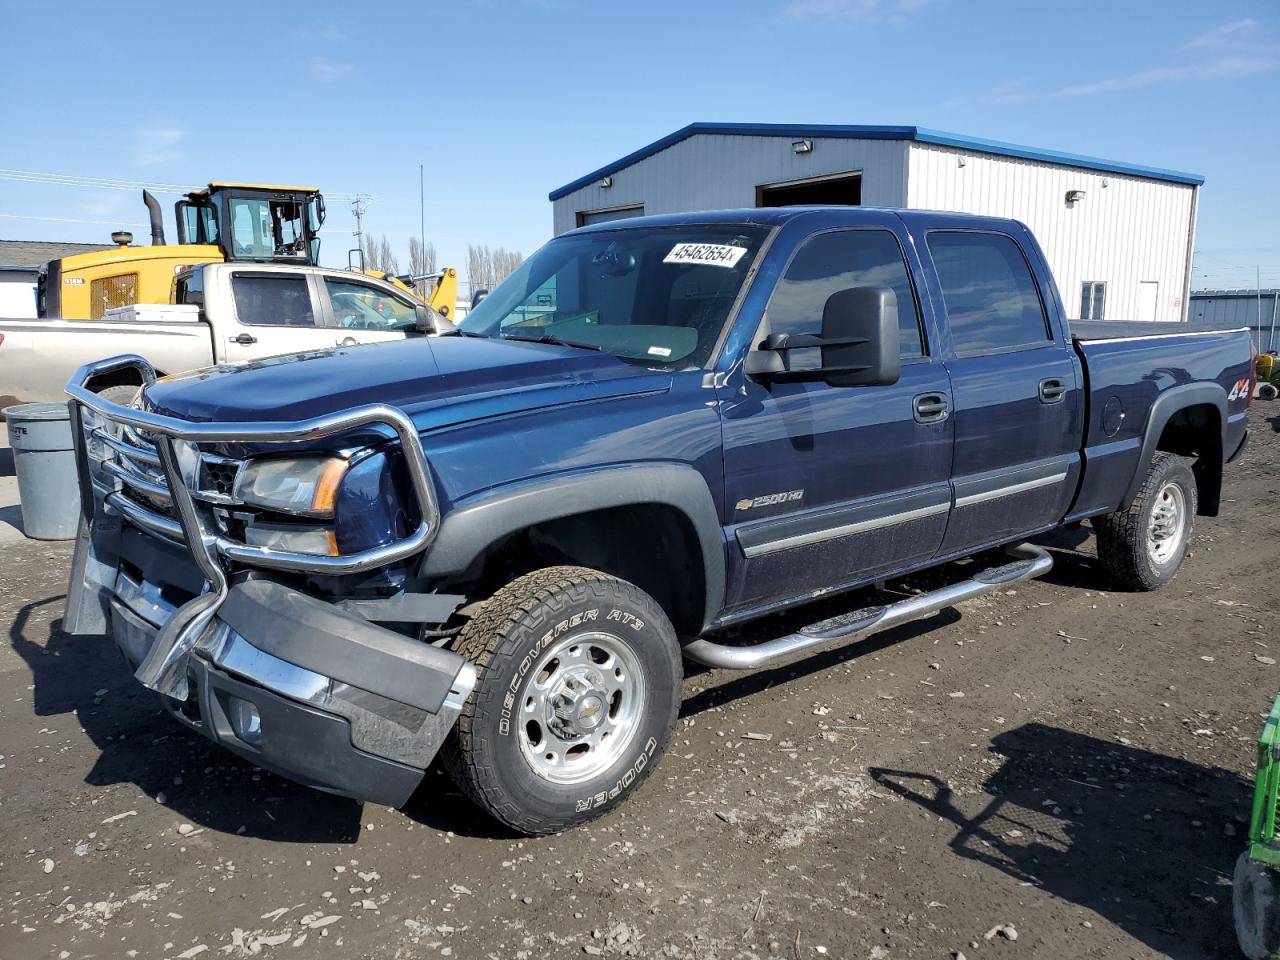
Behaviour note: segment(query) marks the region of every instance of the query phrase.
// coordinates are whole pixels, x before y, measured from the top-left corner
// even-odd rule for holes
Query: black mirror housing
[[[890,287],[867,285],[840,290],[829,297],[823,311],[821,345],[823,378],[829,385],[839,387],[894,384],[899,379],[899,333],[896,294]]]
[[[844,289],[832,294],[824,304],[821,334],[769,333],[746,358],[745,370],[748,376],[762,381],[778,383],[822,380],[835,387],[896,384],[900,373],[899,356],[900,352],[896,295],[890,287],[869,285]],[[790,350],[820,348],[822,364],[816,368],[792,369],[790,361]]]

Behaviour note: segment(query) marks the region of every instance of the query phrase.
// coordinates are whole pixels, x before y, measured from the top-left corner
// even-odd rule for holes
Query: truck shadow
[[[358,803],[298,786],[244,762],[181,726],[163,711],[154,694],[140,686],[108,637],[69,637],[56,618],[46,627],[39,616],[47,606],[62,604],[62,596],[33,601],[20,608],[9,630],[10,645],[28,664],[33,678],[32,707],[37,717],[73,716],[99,753],[83,780],[92,787],[131,782],[150,798],[165,794],[164,804],[176,817],[218,831],[289,843],[351,842],[360,836],[361,808]]]
[[[878,785],[955,825],[956,833],[948,844],[956,857],[984,865],[1099,915],[1153,950],[1178,960],[1235,954],[1231,906],[1231,870],[1243,846],[1252,784],[1232,771],[1033,722],[994,737],[990,749],[1003,763],[983,784],[981,794],[954,792],[949,784],[927,772],[872,768],[868,772]]]
[[[62,630],[60,618],[45,627],[37,615],[46,607],[63,603],[62,596],[31,602],[20,609],[9,631],[10,644],[29,666],[33,679],[33,711],[39,717],[72,715],[99,753],[83,780],[92,787],[131,782],[152,799],[163,792],[165,806],[177,817],[212,830],[286,843],[344,843],[360,839],[362,804],[304,787],[252,766],[182,726],[163,710],[155,695],[140,686],[108,637],[71,637]],[[403,813],[425,826],[463,836],[512,837],[460,793],[437,760]]]

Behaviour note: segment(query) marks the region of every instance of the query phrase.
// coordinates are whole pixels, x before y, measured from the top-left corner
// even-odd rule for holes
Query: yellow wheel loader
[[[51,260],[39,270],[37,292],[39,316],[72,319],[101,319],[108,309],[138,303],[170,303],[174,277],[182,268],[203,263],[239,261],[317,265],[320,227],[324,219],[324,200],[317,188],[233,183],[211,183],[205,188],[187,194],[175,204],[178,244],[166,244],[161,206],[147,190],[142,195],[149,212],[152,238],[151,246],[133,246],[131,233],[117,232],[112,237],[118,247]]]
[[[112,234],[117,247],[52,260],[41,266],[37,279],[37,312],[43,318],[102,319],[109,309],[137,304],[171,304],[175,277],[188,267],[206,263],[241,262],[319,266],[319,232],[325,218],[325,201],[318,188],[310,187],[216,182],[187,194],[175,204],[177,244],[166,243],[162,212],[158,201],[145,189],[142,196],[149,212],[152,245],[134,247],[132,234],[122,231]],[[389,278],[379,272],[367,271],[371,276],[392,281],[417,297],[407,280],[439,279],[426,303],[448,319],[456,310],[457,270],[450,268],[428,278]]]

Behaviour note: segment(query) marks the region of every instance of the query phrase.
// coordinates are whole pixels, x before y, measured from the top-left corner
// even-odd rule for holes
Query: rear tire
[[[634,585],[588,568],[560,566],[534,571],[499,590],[465,626],[454,649],[477,665],[478,679],[444,752],[445,763],[457,783],[476,803],[509,828],[527,835],[552,834],[597,817],[619,804],[653,769],[671,738],[679,705],[682,671],[679,644],[669,620],[654,600]]]
[[[1166,452],[1156,452],[1137,495],[1127,508],[1093,519],[1099,560],[1110,577],[1121,587],[1137,591],[1153,591],[1173,579],[1185,557],[1190,542],[1197,501],[1195,478],[1186,459]]]
[[[1233,879],[1233,914],[1238,943],[1242,953],[1251,960],[1278,960],[1280,956],[1280,882],[1274,867],[1250,860],[1246,851],[1237,859]]]

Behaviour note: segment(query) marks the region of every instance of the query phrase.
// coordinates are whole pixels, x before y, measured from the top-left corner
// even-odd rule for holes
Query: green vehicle
[[[1258,741],[1256,782],[1249,833],[1249,847],[1240,856],[1235,867],[1233,883],[1233,905],[1236,933],[1242,952],[1252,960],[1280,960],[1280,840],[1277,836],[1278,805],[1280,801],[1280,697],[1276,697]]]

